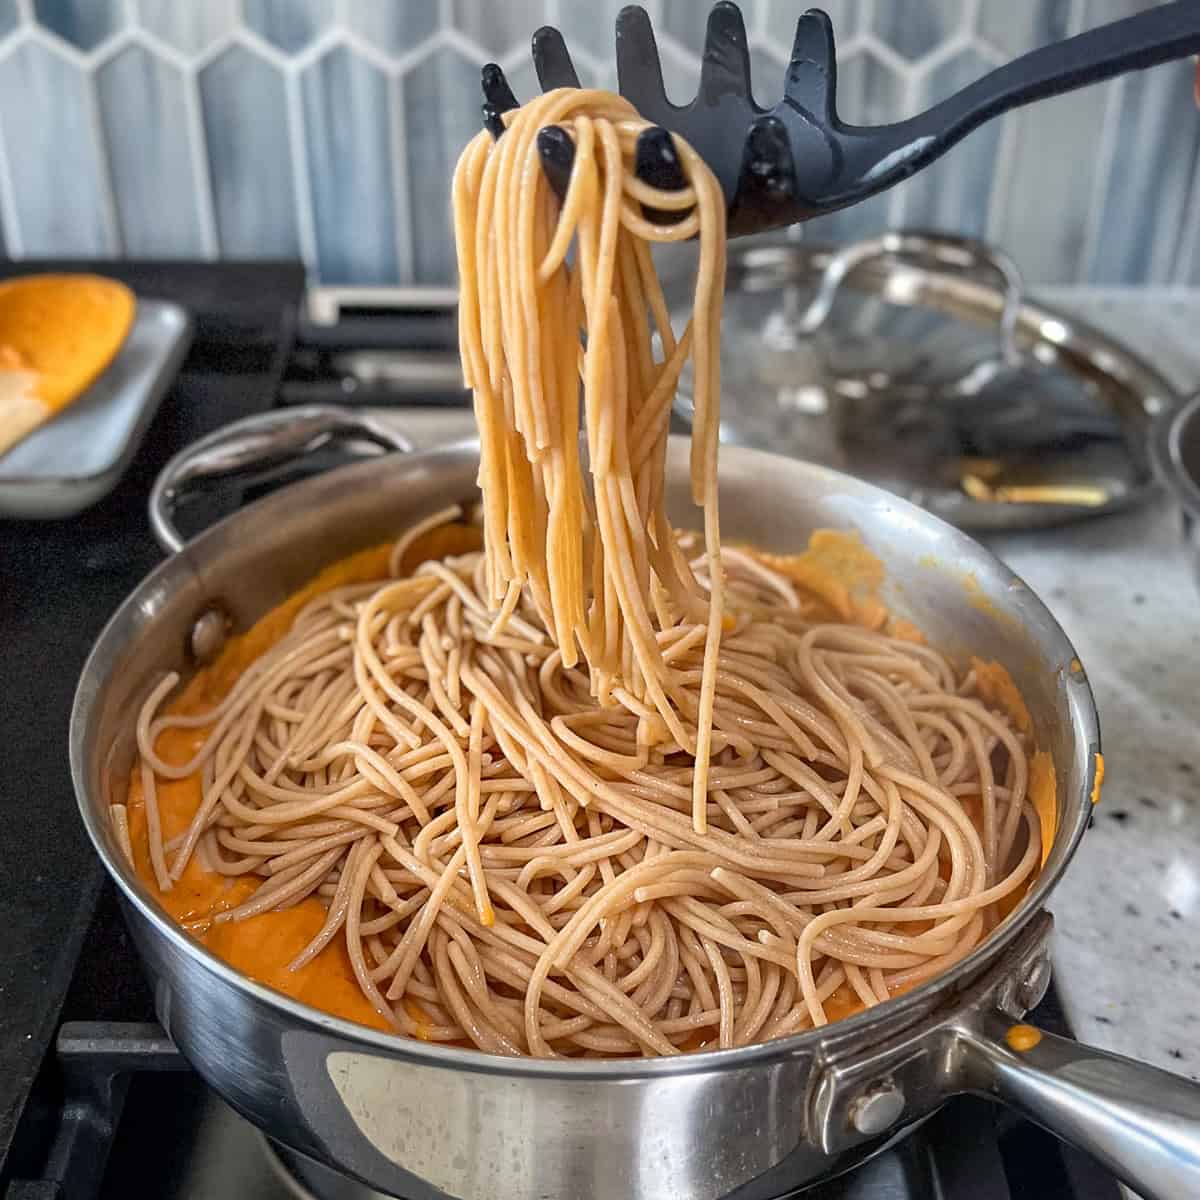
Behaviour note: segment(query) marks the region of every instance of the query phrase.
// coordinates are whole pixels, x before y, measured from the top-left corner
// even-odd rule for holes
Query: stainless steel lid
[[[966,529],[1041,527],[1130,506],[1146,498],[1156,486],[1146,444],[1153,418],[1177,402],[1169,382],[1133,351],[1067,315],[1045,308],[1027,297],[1014,263],[977,241],[945,235],[893,232],[843,247],[776,241],[732,246],[722,337],[722,439],[827,463],[889,488]],[[690,418],[690,379],[684,375],[675,406],[684,423]]]

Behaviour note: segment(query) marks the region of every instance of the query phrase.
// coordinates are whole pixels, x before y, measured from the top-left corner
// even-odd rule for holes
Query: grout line
[[[901,77],[901,120],[917,113],[926,73],[910,72]],[[908,219],[908,213],[910,189],[902,182],[892,188],[887,204],[887,223],[891,229],[904,229]]]
[[[862,49],[874,57],[898,76],[906,83],[914,74],[914,64],[885,42],[874,33],[862,34]]]
[[[876,7],[875,0],[862,0],[859,16],[858,27],[856,31],[856,36],[868,36],[875,27]]]
[[[400,55],[393,57],[389,60],[388,72],[398,77],[404,74],[423,63],[444,44],[440,33],[435,33]]]
[[[754,35],[749,38],[749,44],[751,51],[764,54],[786,71],[790,63],[790,52],[785,52],[781,50],[778,42],[761,35]]]
[[[106,65],[130,47],[138,44],[136,31],[132,29],[125,29],[114,35],[105,39],[97,46],[84,54],[84,68],[88,73],[92,73]]]
[[[332,27],[323,31],[314,39],[294,54],[288,54],[288,69],[293,73],[299,74],[309,68],[328,52],[336,48],[355,36]],[[367,52],[369,57],[375,57],[376,53],[373,48]]]
[[[394,68],[394,60],[375,46],[359,32],[344,28],[334,31],[334,41],[337,46],[346,48],[352,51],[374,68],[383,73],[390,73]]]
[[[1076,274],[1076,282],[1084,282],[1090,277],[1098,250],[1108,186],[1115,158],[1119,122],[1125,96],[1125,77],[1119,77],[1112,81],[1106,102],[1096,160],[1096,169],[1090,192],[1078,268]]]
[[[186,71],[190,69],[190,61],[183,52],[165,42],[150,31],[138,27],[130,32],[127,48],[139,48],[177,70]]]
[[[36,24],[32,24],[29,29],[29,40],[51,53],[68,62],[82,72],[86,73],[89,65],[87,55],[54,32]]]
[[[441,47],[455,49],[464,57],[481,67],[492,60],[487,51],[471,39],[456,29],[445,29],[435,39]],[[424,46],[429,47],[431,42],[425,42]]]
[[[962,31],[953,34],[939,45],[920,58],[912,61],[910,70],[905,73],[912,78],[905,78],[906,85],[914,79],[923,79],[956,56],[973,48],[973,40],[970,34]]]
[[[286,111],[289,144],[291,151],[295,209],[301,256],[315,282],[319,280],[319,266],[316,234],[311,191],[309,184],[308,161],[299,74],[294,71],[287,71],[284,78]]]
[[[531,60],[530,47],[523,44],[519,44],[510,48],[502,55],[497,55],[493,58],[507,75]],[[568,51],[573,62],[577,63],[579,59],[578,53],[568,47]]]
[[[209,45],[194,55],[190,62],[190,66],[194,69],[197,75],[232,48],[250,49],[237,40],[236,31],[231,30],[212,41]]]
[[[15,7],[19,22],[24,25],[28,26],[35,23],[35,19],[33,7],[33,0],[15,0]]]
[[[412,205],[405,136],[406,105],[402,81],[398,74],[391,74],[387,81],[389,105],[389,135],[392,163],[393,189],[394,193],[393,210],[395,225],[397,264],[400,283],[410,283],[415,277],[415,257],[411,217]]]
[[[1009,60],[1009,56],[1003,51],[980,35],[976,34],[971,37],[967,47],[992,68],[1002,65]]]
[[[24,27],[18,25],[0,38],[0,59],[6,58],[17,49],[19,45],[28,40],[27,31]]]
[[[206,133],[200,96],[198,72],[189,68],[184,70],[183,89],[186,134],[189,144],[189,152],[194,178],[203,252],[207,259],[217,259],[220,253],[220,242]]]
[[[291,60],[289,56],[253,30],[243,25],[239,25],[231,40],[269,63],[282,73],[287,74],[291,71]]]
[[[856,31],[837,43],[835,47],[836,56],[839,63],[844,59],[853,55],[868,52],[867,38],[870,36],[862,31]],[[789,46],[788,55],[790,60],[791,49]]]

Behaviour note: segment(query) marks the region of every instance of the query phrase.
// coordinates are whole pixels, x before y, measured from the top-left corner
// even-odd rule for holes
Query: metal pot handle
[[[1200,1084],[1145,1064],[1034,1029],[1020,1019],[1042,999],[1050,980],[1048,945],[1053,919],[1044,911],[1035,915],[988,971],[957,993],[943,1011],[907,1025],[890,1039],[865,1046],[850,1034],[833,1045],[815,1080],[810,1111],[811,1138],[823,1153],[837,1155],[893,1130],[899,1121],[933,1111],[949,1096],[966,1092],[984,1095],[1005,1104],[1098,1160],[1146,1200],[1193,1200],[1200,1195]]]
[[[959,1030],[955,1047],[964,1087],[998,1100],[1092,1156],[1147,1200],[1192,1200],[1200,1195],[1200,1085],[1185,1078],[1136,1061],[1050,1034],[1017,1025],[994,1012],[978,1031]]]
[[[262,482],[278,475],[290,462],[335,442],[344,443],[347,448],[371,453],[412,450],[411,441],[374,415],[348,408],[315,405],[256,414],[234,422],[196,441],[173,457],[157,476],[149,497],[149,521],[156,540],[167,553],[177,553],[186,542],[174,524],[174,509],[192,492],[212,481],[236,477]]]

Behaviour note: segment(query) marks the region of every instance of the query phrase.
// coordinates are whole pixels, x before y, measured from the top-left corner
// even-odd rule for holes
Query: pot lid
[[[832,465],[890,489],[967,529],[1035,528],[1125,508],[1151,495],[1156,485],[1146,449],[1152,418],[1176,401],[1169,383],[1132,351],[1074,319],[1029,300],[1012,260],[978,242],[948,235],[893,232],[841,247],[792,241],[750,242],[730,248],[721,346],[721,438]],[[685,372],[677,392],[676,411],[686,424],[691,414],[690,373]]]

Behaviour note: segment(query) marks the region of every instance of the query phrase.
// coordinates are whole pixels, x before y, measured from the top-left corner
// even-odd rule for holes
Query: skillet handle
[[[404,435],[377,416],[347,408],[313,405],[252,415],[217,430],[182,450],[167,463],[156,479],[149,497],[149,521],[155,538],[169,555],[180,551],[186,542],[174,523],[174,511],[190,492],[201,490],[207,483],[232,478],[262,482],[278,476],[294,461],[333,443],[341,443],[349,450],[369,454],[412,450],[412,444]]]
[[[966,1089],[1000,1101],[1065,1141],[1090,1154],[1146,1200],[1193,1200],[1200,1195],[1200,1084],[1151,1066],[1041,1031],[1032,1031],[1023,1042],[1021,1035],[1029,1026],[1017,1026],[998,1013],[985,1021],[980,1031],[956,1029],[959,1077]]]

